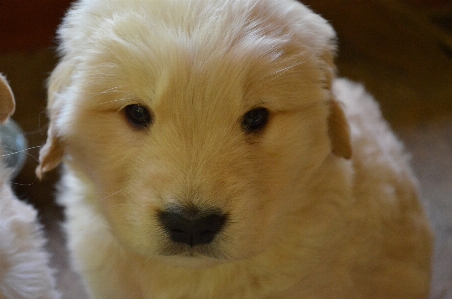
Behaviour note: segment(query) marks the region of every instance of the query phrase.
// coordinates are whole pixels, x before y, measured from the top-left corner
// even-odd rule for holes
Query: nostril
[[[159,220],[163,228],[174,242],[187,244],[192,246],[211,243],[224,226],[228,217],[223,214],[215,212],[216,213],[204,214],[196,218],[190,216],[182,210],[171,209],[171,210],[159,213]]]

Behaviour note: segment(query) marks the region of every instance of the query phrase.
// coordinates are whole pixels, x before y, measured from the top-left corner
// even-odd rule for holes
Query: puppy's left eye
[[[269,111],[265,108],[260,107],[251,110],[246,113],[243,118],[242,123],[242,129],[247,133],[253,133],[257,132],[261,130],[265,127],[268,122],[269,115]]]
[[[149,126],[152,122],[152,120],[151,115],[149,111],[146,107],[136,104],[132,104],[125,107],[125,114],[127,118],[132,124],[133,125],[139,128],[145,128]]]

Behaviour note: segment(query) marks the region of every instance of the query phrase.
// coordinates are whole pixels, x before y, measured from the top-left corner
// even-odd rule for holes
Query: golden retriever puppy
[[[80,272],[92,298],[242,298],[399,298],[425,298],[429,290],[431,242],[430,230],[417,197],[416,184],[401,145],[381,118],[377,105],[358,85],[334,78],[335,33],[326,21],[298,2],[290,0],[82,0],[75,3],[59,29],[61,60],[50,77],[48,111],[50,119],[47,142],[41,150],[38,177],[64,161],[64,172],[58,200],[66,207],[68,241],[74,267]]]
[[[37,213],[35,209],[16,198],[10,186],[10,178],[13,170],[6,166],[4,156],[0,150],[1,161],[0,166],[0,299],[49,299],[60,298],[55,288],[55,283],[52,271],[48,265],[49,257],[44,248],[45,241],[40,226],[37,222]],[[9,117],[15,110],[15,103],[13,94],[5,78],[0,73],[0,120],[2,124],[8,121]]]

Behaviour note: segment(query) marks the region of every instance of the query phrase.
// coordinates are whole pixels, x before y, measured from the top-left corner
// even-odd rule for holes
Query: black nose
[[[224,226],[228,216],[217,212],[201,213],[197,213],[194,215],[180,209],[171,209],[166,211],[159,213],[159,220],[162,226],[174,242],[187,244],[192,246],[211,243]]]

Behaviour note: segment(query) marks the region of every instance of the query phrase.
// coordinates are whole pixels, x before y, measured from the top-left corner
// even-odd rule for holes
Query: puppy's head
[[[265,250],[270,244],[281,241],[287,233],[284,218],[288,212],[308,204],[308,199],[302,197],[305,182],[330,154],[349,158],[350,150],[346,124],[340,107],[332,98],[330,86],[334,76],[334,32],[326,21],[295,1],[247,0],[215,1],[114,1],[79,1],[68,14],[60,30],[62,59],[50,78],[48,108],[50,123],[47,142],[41,151],[38,175],[55,168],[63,159],[69,171],[91,184],[98,200],[91,203],[108,222],[115,237],[130,249],[147,256],[165,256],[168,260],[184,257],[197,263],[204,259],[231,260],[251,257]]]

